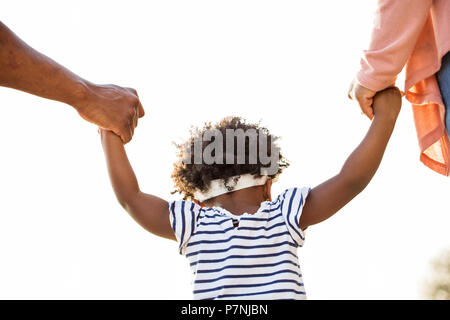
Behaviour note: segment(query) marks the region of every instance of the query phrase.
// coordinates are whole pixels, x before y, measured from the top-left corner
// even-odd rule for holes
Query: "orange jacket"
[[[445,111],[435,73],[440,69],[442,57],[450,50],[450,0],[379,0],[369,49],[364,51],[361,61],[361,68],[357,75],[357,80],[364,86],[374,91],[379,91],[393,84],[401,71],[406,65],[404,90],[408,101],[412,103],[415,124],[421,153],[420,160],[431,169],[446,176],[450,176],[450,144],[445,129]]]

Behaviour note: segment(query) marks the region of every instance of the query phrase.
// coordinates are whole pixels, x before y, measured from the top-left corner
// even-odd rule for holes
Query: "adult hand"
[[[348,97],[356,101],[359,105],[362,111],[368,118],[372,120],[374,115],[373,106],[373,99],[376,93],[376,92],[369,89],[363,86],[355,79],[351,84],[348,93]]]
[[[129,142],[134,134],[134,130],[138,123],[138,118],[144,116],[144,110],[140,101],[136,90],[131,88],[125,88],[115,85],[95,85],[90,83],[84,86],[79,100],[73,104],[75,108],[82,118],[106,130],[112,131],[120,137],[124,143]]]
[[[30,47],[13,33],[8,27],[0,22],[0,86],[9,87],[49,99],[62,102],[73,106],[84,119],[95,124],[120,136],[124,143],[129,142],[132,137],[139,118],[145,114],[138,96],[136,90],[129,88],[125,88],[114,85],[96,85],[80,77],[57,63],[53,60]]]

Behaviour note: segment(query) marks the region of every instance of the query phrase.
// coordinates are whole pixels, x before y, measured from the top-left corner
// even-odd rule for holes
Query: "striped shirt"
[[[286,190],[273,201],[263,202],[256,213],[250,214],[235,215],[220,207],[207,208],[188,201],[174,201],[169,203],[170,215],[170,222],[179,244],[179,252],[188,258],[194,277],[193,289],[194,299],[306,299],[301,272],[297,255],[297,248],[303,245],[305,235],[298,225],[303,206],[310,188],[292,188]],[[238,226],[233,224],[238,220]]]

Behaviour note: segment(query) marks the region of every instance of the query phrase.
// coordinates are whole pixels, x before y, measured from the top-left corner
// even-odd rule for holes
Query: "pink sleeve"
[[[379,0],[370,42],[369,49],[364,51],[361,60],[361,68],[356,77],[360,84],[374,91],[379,91],[393,84],[397,75],[401,72],[415,46],[417,40],[426,21],[433,0]]]

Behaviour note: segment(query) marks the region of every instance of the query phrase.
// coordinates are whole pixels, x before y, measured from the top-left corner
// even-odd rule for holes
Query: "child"
[[[394,127],[401,105],[401,96],[398,88],[389,88],[375,95],[374,102],[375,116],[364,140],[347,159],[340,173],[314,188],[289,188],[272,200],[271,185],[288,164],[266,129],[245,122],[239,118],[226,118],[216,125],[207,124],[203,130],[197,130],[184,146],[180,146],[180,158],[175,167],[173,175],[177,191],[184,195],[185,200],[168,202],[158,197],[141,192],[136,178],[128,160],[121,139],[112,132],[101,130],[101,137],[111,182],[118,200],[123,207],[140,225],[153,234],[178,241],[180,253],[188,257],[194,276],[194,299],[305,299],[306,295],[297,256],[297,248],[303,245],[306,228],[329,218],[365,188],[377,170]],[[236,132],[258,134],[257,157],[249,134],[245,140],[244,148],[228,148],[231,142],[239,142],[238,138],[221,143],[219,137]],[[212,146],[201,139],[207,134],[214,136],[215,149],[209,154],[216,160],[206,159],[198,162],[198,156],[207,156]],[[260,150],[264,149],[276,156],[269,165]],[[265,144],[262,137],[269,138],[269,142]],[[276,169],[270,171],[275,161]],[[244,151],[245,158],[241,158]]]

